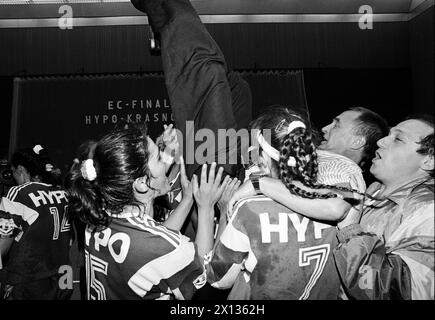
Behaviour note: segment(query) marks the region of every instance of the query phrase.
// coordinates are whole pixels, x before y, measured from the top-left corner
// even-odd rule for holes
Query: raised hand
[[[210,167],[208,177],[207,176],[207,166],[205,163],[202,167],[201,176],[201,182],[198,186],[198,178],[195,174],[193,177],[193,194],[196,202],[199,209],[202,208],[213,208],[216,203],[220,198],[229,180],[229,176],[226,176],[223,182],[220,183],[222,177],[223,169],[221,166],[215,176],[216,163],[214,161]]]
[[[164,129],[165,129],[162,135],[163,142],[165,146],[165,147],[169,148],[169,150],[173,151],[178,152],[179,145],[176,131],[172,124],[168,125],[164,124]]]
[[[164,125],[164,131],[162,135],[157,138],[157,143],[159,147],[161,154],[161,158],[163,162],[167,165],[167,170],[173,164],[174,158],[178,153],[179,149],[179,144],[176,130],[173,126],[173,124],[168,125]]]
[[[221,217],[228,216],[229,216],[229,212],[228,212],[230,208],[229,205],[230,201],[238,188],[240,187],[241,181],[236,178],[232,179],[230,179],[221,197],[218,201],[218,206],[221,213]]]
[[[182,188],[182,192],[183,200],[186,199],[192,199],[193,195],[193,184],[187,177],[185,167],[184,159],[181,155],[180,158],[180,180]]]

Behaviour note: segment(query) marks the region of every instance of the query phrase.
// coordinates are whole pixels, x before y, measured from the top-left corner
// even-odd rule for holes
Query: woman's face
[[[161,158],[161,152],[158,147],[151,138],[147,137],[148,141],[148,149],[149,153],[148,166],[150,173],[150,185],[155,191],[155,197],[165,194],[170,191],[170,187],[168,179],[166,175],[166,167],[164,163]]]

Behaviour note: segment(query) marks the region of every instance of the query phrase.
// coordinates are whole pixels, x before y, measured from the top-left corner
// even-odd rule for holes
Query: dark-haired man
[[[388,126],[386,121],[376,113],[366,108],[357,107],[348,109],[333,119],[333,121],[322,129],[324,138],[317,150],[319,175],[330,185],[354,189],[362,194],[366,191],[366,184],[363,174],[371,160],[375,156],[376,142],[388,133]],[[302,213],[306,210],[305,206],[296,206],[295,198],[279,180],[268,177],[262,177],[259,182],[259,191],[267,196],[296,211]],[[231,201],[231,205],[239,199],[256,194],[251,182],[247,181],[236,193]],[[340,210],[334,213],[327,207],[319,207],[318,209],[324,216],[326,220],[334,220],[341,219],[345,213]]]
[[[355,107],[347,110],[335,117],[331,123],[324,127],[322,129],[324,139],[319,146],[320,150],[329,151],[347,157],[357,164],[363,169],[369,169],[372,160],[375,155],[376,146],[376,142],[388,133],[388,126],[386,121],[376,113],[366,108],[360,107]]]
[[[373,183],[366,192],[378,200],[366,198],[361,220],[358,214],[349,214],[339,226],[341,230],[338,235],[341,242],[333,253],[347,294],[356,299],[434,299],[434,125],[432,116],[416,116],[402,122],[391,129],[389,135],[378,141],[378,147],[370,171],[380,181]]]

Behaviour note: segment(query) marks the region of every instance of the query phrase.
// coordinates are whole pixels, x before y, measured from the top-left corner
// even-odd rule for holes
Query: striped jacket
[[[433,177],[411,181],[397,189],[384,199],[377,201],[366,201],[360,224],[354,224],[340,230],[339,235],[340,243],[334,252],[335,259],[348,293],[355,298],[362,299],[434,299],[434,182]],[[374,195],[380,190],[381,184],[376,182],[369,187],[367,193]]]
[[[360,192],[364,193],[366,189],[366,185],[363,177],[361,168],[352,160],[344,156],[324,150],[317,150],[318,160],[318,182],[331,185],[335,185],[344,183],[348,183],[352,188]]]
[[[148,216],[141,218],[128,213],[124,213],[114,218],[108,228],[98,232],[93,232],[88,226],[85,236],[86,273],[88,293],[88,299],[95,300],[127,299],[132,300],[147,299],[191,299],[196,289],[201,288],[206,282],[204,267],[200,261],[194,244],[186,237],[161,225]]]

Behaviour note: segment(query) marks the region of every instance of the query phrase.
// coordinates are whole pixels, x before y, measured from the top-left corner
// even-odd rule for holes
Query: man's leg
[[[217,142],[217,136],[218,129],[237,128],[232,107],[231,92],[227,77],[227,69],[224,57],[220,49],[208,32],[188,0],[131,0],[135,5],[147,14],[154,30],[161,34],[161,42],[162,60],[168,94],[177,128],[183,133],[184,143],[184,148],[188,154],[185,155],[187,173],[189,177],[205,162],[218,161],[220,155],[227,155],[229,151],[238,147]],[[197,131],[205,128],[211,130],[214,139],[209,139],[193,142],[194,149],[185,147],[191,145]],[[194,156],[194,151],[200,146],[210,146],[202,160]],[[235,167],[227,163],[220,163],[224,168],[226,172],[232,174]],[[186,127],[187,121],[193,121],[194,131]],[[162,12],[166,13],[165,17]]]
[[[249,123],[252,121],[252,95],[250,87],[248,83],[241,77],[239,73],[231,71],[227,74],[227,78],[229,82],[231,93],[233,114],[237,125],[237,130],[248,128]]]

